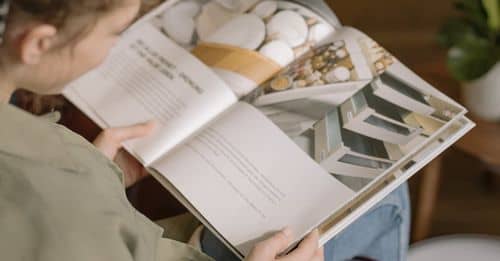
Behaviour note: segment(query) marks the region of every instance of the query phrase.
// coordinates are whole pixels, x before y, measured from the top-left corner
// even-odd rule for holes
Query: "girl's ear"
[[[21,36],[18,47],[18,51],[19,57],[22,63],[30,65],[34,65],[39,63],[43,55],[54,45],[55,37],[57,33],[57,30],[54,26],[46,24],[41,24],[33,27],[27,30],[25,34]]]

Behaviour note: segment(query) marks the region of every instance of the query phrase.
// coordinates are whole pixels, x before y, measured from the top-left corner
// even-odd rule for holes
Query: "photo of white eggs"
[[[335,32],[335,28],[329,24],[322,18],[303,6],[285,1],[231,0],[181,0],[174,4],[159,15],[154,23],[170,38],[183,47],[189,50],[201,43],[219,44],[254,51],[261,54],[282,67],[287,65],[316,46]]]
[[[295,60],[288,66],[275,76],[264,86],[262,95],[289,90],[312,87],[319,87],[329,85],[334,86],[341,83],[358,81],[369,79],[362,75],[359,71],[371,71],[373,76],[382,74],[394,61],[394,57],[374,41],[367,37],[362,37],[355,40],[351,39],[339,40],[317,47],[307,53],[300,58]],[[360,49],[359,53],[355,52]],[[363,70],[360,70],[360,65]]]

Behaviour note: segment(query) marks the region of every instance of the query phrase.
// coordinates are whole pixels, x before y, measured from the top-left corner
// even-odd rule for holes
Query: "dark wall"
[[[339,18],[344,25],[350,25],[360,29],[372,37],[389,50],[397,57],[412,67],[423,63],[427,63],[437,55],[442,55],[443,51],[436,45],[436,34],[440,26],[446,18],[454,14],[452,6],[453,0],[441,0],[437,1],[425,0],[386,0],[380,1],[358,0],[329,0],[328,2]]]

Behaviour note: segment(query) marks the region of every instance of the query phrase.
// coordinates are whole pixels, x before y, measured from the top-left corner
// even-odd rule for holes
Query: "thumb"
[[[316,229],[308,235],[304,239],[295,250],[282,259],[284,261],[306,260],[310,260],[314,257],[315,257],[317,251],[319,247],[318,245],[319,237],[319,231]]]
[[[267,239],[256,244],[248,260],[275,260],[276,257],[288,247],[292,238],[292,232],[290,228],[285,228],[285,229],[275,234],[271,237]]]
[[[117,153],[122,147],[122,143],[128,140],[139,138],[146,136],[152,133],[155,128],[157,124],[153,121],[148,121],[150,122],[142,123],[126,127],[122,127],[110,128],[105,130],[98,136],[94,142],[94,145],[111,160],[114,159]]]

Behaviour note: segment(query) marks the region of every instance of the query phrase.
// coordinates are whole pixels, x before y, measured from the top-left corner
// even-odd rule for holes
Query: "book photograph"
[[[239,3],[235,2],[199,1],[182,1],[175,3],[169,8],[155,17],[152,21],[168,36],[178,44],[188,49],[192,49],[199,45],[209,43],[225,45],[247,49],[258,52],[284,67],[333,33],[335,29],[320,16],[301,5],[285,1],[243,1]],[[247,30],[243,35],[242,27]]]
[[[444,100],[435,95],[425,91],[426,85],[418,87],[401,78],[406,74],[396,68],[392,69],[390,65],[385,68],[390,70],[382,72],[356,93],[342,103],[331,102],[327,104],[327,99],[304,99],[264,106],[261,110],[278,126],[293,139],[324,168],[335,176],[348,176],[362,178],[366,181],[373,180],[383,173],[415,148],[423,144],[438,131],[464,113],[464,109],[460,106],[453,102]]]
[[[216,1],[179,1],[152,18],[150,22],[180,46],[191,52],[199,59],[209,66],[222,78],[227,81],[234,90],[238,97],[246,95],[251,89],[265,81],[272,75],[310,50],[335,32],[335,28],[318,15],[301,5],[286,1],[243,1],[239,4],[225,5]]]
[[[276,103],[328,93],[343,92],[349,95],[363,87],[368,81],[381,74],[396,60],[392,55],[370,38],[353,29],[347,29],[343,28],[339,35],[325,44],[305,54],[284,69],[252,94],[255,104],[262,106],[272,103]]]
[[[457,107],[444,101],[436,102],[437,98],[433,98],[407,86],[403,91],[397,91],[399,96],[410,92],[416,97],[420,97],[422,103],[430,110],[419,111],[418,106],[414,112],[401,107],[408,107],[395,98],[391,100],[392,96],[378,96],[374,94],[374,83],[379,82],[382,77],[378,78],[366,86],[343,104],[326,114],[325,118],[315,124],[313,128],[315,132],[315,158],[320,164],[336,174],[372,178],[380,174],[410,151],[412,147],[430,137],[448,122],[452,121],[459,111]],[[431,100],[440,106],[434,107],[425,100]]]

